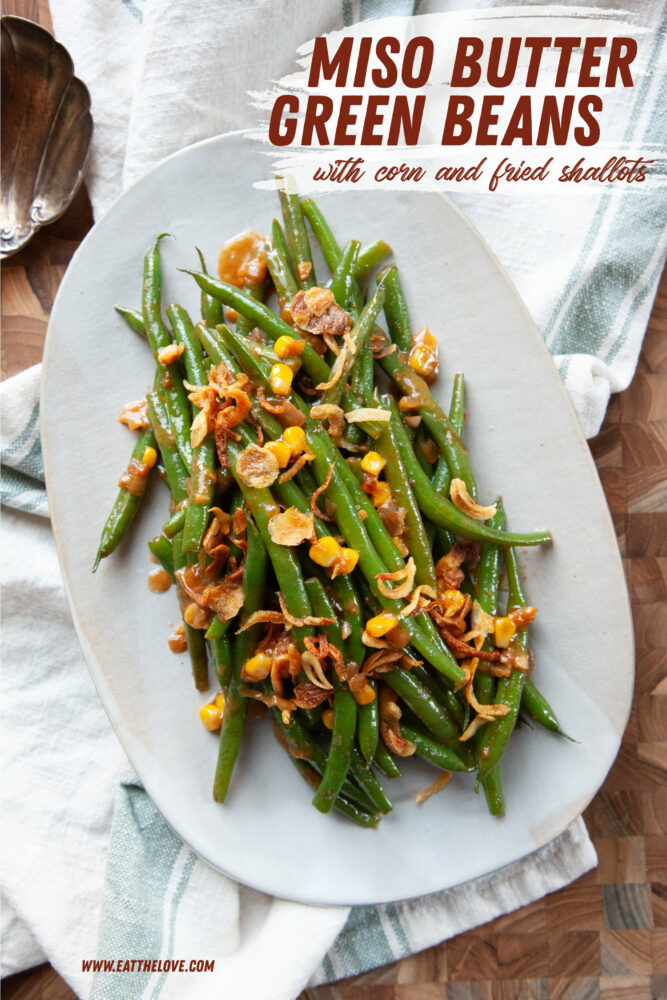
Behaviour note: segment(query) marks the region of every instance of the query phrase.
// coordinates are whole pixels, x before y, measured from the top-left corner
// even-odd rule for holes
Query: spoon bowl
[[[44,29],[29,20],[5,15],[1,20],[1,103],[2,129],[0,217],[0,257],[7,257],[25,245],[39,228],[57,219],[71,203],[83,178],[93,129],[89,91],[75,75],[72,60],[67,50]]]

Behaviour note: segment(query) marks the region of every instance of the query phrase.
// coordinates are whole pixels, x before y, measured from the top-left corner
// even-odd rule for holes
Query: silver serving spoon
[[[71,203],[83,178],[93,129],[89,93],[85,85],[74,76],[72,60],[67,51],[45,30],[31,21],[13,16],[3,16],[1,20],[1,130],[0,257],[6,257],[20,249],[40,227],[57,219]]]

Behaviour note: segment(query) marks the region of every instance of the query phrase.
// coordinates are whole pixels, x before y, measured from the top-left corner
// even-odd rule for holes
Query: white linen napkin
[[[12,508],[4,511],[4,726],[3,975],[49,959],[81,997],[106,998],[229,996],[291,999],[306,985],[354,973],[418,950],[532,900],[573,880],[595,864],[595,855],[581,821],[528,859],[465,887],[393,907],[315,908],[279,901],[236,885],[195,858],[165,825],[134,778],[97,699],[75,639],[60,580],[42,487],[37,417],[37,368],[2,385],[2,500]],[[122,189],[169,153],[192,141],[256,122],[246,93],[293,70],[295,49],[305,40],[359,18],[413,12],[406,0],[312,0],[178,3],[174,0],[50,0],[56,35],[70,49],[77,71],[91,89],[96,132],[88,186],[98,219]],[[573,220],[569,205],[550,199],[465,195],[456,199],[498,254],[548,340],[587,435],[597,432],[610,392],[625,388],[632,376],[664,257],[664,194],[659,189],[644,199],[592,195]],[[644,142],[660,141],[660,79],[655,72],[664,41],[657,32],[664,4],[652,0],[634,14],[652,35],[650,55],[630,108]],[[216,957],[215,973],[188,974],[83,972],[82,959]],[[463,5],[425,2],[419,12]],[[266,953],[280,956],[280,963],[262,961]]]

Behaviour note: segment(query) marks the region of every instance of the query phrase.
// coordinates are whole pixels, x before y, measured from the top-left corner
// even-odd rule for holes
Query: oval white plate
[[[395,809],[374,832],[360,829],[335,815],[322,816],[312,808],[308,789],[275,743],[268,720],[249,720],[227,804],[215,804],[210,797],[218,740],[201,727],[197,709],[207,699],[194,691],[186,658],[170,653],[165,640],[178,615],[175,593],[152,595],[145,586],[149,564],[146,540],[158,533],[166,514],[167,494],[157,483],[134,526],[131,538],[91,576],[99,535],[131,447],[132,435],[115,420],[123,402],[141,397],[152,382],[152,357],[144,344],[118,321],[113,304],[139,305],[143,252],[157,233],[167,230],[176,238],[163,241],[164,305],[177,299],[196,314],[200,298],[194,282],[175,268],[195,265],[195,244],[202,248],[212,270],[220,243],[245,227],[267,232],[277,209],[277,195],[252,188],[253,181],[266,175],[267,162],[240,133],[209,140],[172,156],[127,192],[85,239],[63,280],[49,323],[42,393],[42,435],[53,525],[76,628],[100,696],[117,733],[152,799],[174,830],[204,858],[241,882],[279,896],[311,903],[358,904],[395,900],[439,890],[499,868],[535,850],[574,821],[600,786],[616,754],[629,711],[633,678],[632,630],[624,578],[610,518],[589,451],[543,342],[518,296],[477,233],[444,197],[434,194],[341,192],[321,200],[339,240],[387,238],[400,265],[415,328],[426,323],[441,339],[440,393],[447,399],[454,371],[466,372],[466,433],[483,501],[503,494],[512,529],[552,528],[554,545],[520,553],[529,599],[541,609],[531,638],[536,659],[535,678],[578,745],[526,726],[513,737],[503,763],[507,816],[493,820],[469,776],[456,777],[445,791],[417,808],[411,796],[435,777],[432,768],[406,760],[403,779],[388,784]]]

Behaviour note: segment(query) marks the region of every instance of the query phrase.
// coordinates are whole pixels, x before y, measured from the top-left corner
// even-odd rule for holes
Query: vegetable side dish
[[[322,813],[335,809],[363,826],[373,826],[392,807],[376,774],[397,777],[401,759],[418,754],[441,772],[435,782],[416,797],[420,801],[444,786],[455,771],[475,773],[493,815],[504,811],[499,761],[522,712],[557,734],[564,735],[550,707],[532,682],[528,629],[537,611],[526,602],[514,547],[549,542],[549,532],[519,534],[505,530],[503,504],[480,505],[470,460],[463,441],[464,378],[457,373],[447,414],[429,390],[439,368],[438,341],[427,328],[413,332],[397,268],[393,263],[369,279],[392,249],[381,240],[363,247],[354,239],[341,248],[316,204],[282,190],[282,225],[274,220],[270,240],[248,231],[222,247],[217,278],[210,276],[200,252],[200,270],[189,271],[201,290],[201,321],[195,325],[181,305],[170,305],[162,316],[159,236],[145,255],[141,311],[117,307],[132,329],[146,337],[156,359],[155,384],[145,400],[125,405],[118,419],[140,432],[101,540],[95,567],[119,545],[156,471],[170,489],[169,513],[162,534],[148,543],[157,565],[148,582],[156,592],[177,584],[184,623],[168,641],[175,652],[188,649],[197,690],[208,690],[210,658],[220,690],[199,712],[205,728],[220,732],[214,798],[226,799],[247,713],[271,715],[277,740],[314,791],[313,803]],[[306,220],[321,250],[329,276],[316,278]],[[507,606],[498,610],[499,579],[504,567],[508,588]],[[388,333],[376,324],[382,311]]]

